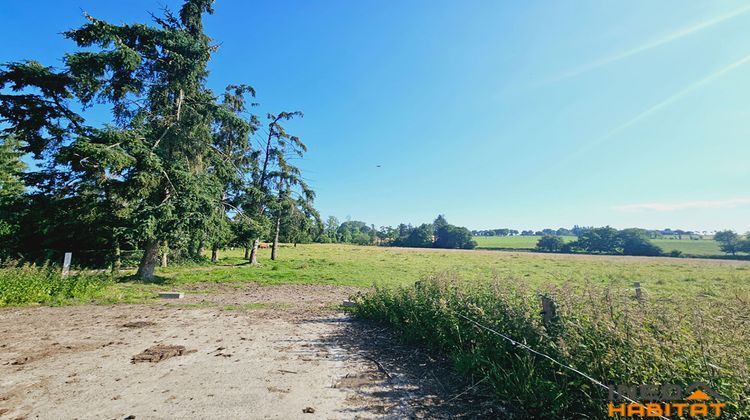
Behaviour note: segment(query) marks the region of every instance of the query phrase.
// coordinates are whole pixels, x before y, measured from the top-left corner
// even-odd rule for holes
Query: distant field
[[[726,255],[721,251],[717,242],[711,239],[692,240],[686,239],[681,240],[677,239],[656,239],[651,241],[656,245],[660,247],[666,252],[673,250],[680,250],[684,255],[703,256],[717,256]]]
[[[674,250],[679,250],[686,256],[721,256],[725,254],[720,251],[719,245],[716,241],[708,239],[694,240],[685,239],[681,240],[677,239],[656,239],[651,241],[666,252]],[[535,248],[536,244],[540,237],[538,236],[521,236],[503,237],[496,236],[492,237],[474,237],[478,244],[478,249],[503,249],[530,250]],[[575,240],[575,236],[564,236],[563,239],[567,242]]]
[[[268,261],[269,250],[262,250],[260,257],[261,267],[253,267],[246,264],[239,249],[221,252],[219,264],[193,267],[172,267],[156,270],[164,283],[175,285],[198,282],[242,282],[251,281],[266,285],[279,284],[323,284],[367,287],[376,284],[387,286],[409,285],[420,279],[439,273],[450,272],[467,281],[495,279],[536,287],[552,284],[567,284],[573,287],[582,287],[586,282],[628,288],[637,280],[654,293],[664,296],[684,296],[709,293],[717,295],[743,287],[750,278],[750,262],[718,260],[701,261],[646,257],[628,257],[500,252],[476,250],[472,251],[406,248],[394,248],[332,244],[311,244],[294,247],[285,246],[280,249],[280,260]]]

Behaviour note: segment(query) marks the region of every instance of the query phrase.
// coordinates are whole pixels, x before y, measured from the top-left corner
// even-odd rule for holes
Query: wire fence
[[[594,384],[616,395],[624,400],[634,404],[643,404],[635,400],[618,392],[602,382],[583,372],[571,366],[565,364],[544,353],[541,352],[529,346],[477,321],[459,312],[458,316],[468,321],[476,326],[497,336],[507,341],[516,348],[522,349],[547,360],[588,380]],[[656,417],[666,420],[671,420],[667,417],[660,415]]]

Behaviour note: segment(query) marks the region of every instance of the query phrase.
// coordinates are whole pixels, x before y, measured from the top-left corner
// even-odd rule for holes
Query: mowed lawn
[[[717,242],[711,239],[690,240],[690,239],[655,239],[651,241],[667,253],[673,250],[677,250],[682,252],[684,256],[696,256],[700,257],[713,256],[721,256],[726,255],[721,251]],[[482,236],[478,237],[474,237],[479,249],[520,250],[531,250],[535,248],[540,236],[510,236],[506,237],[494,236]],[[575,240],[576,236],[563,236],[563,241],[568,242]]]
[[[473,250],[474,251],[393,248],[332,244],[311,244],[281,247],[278,261],[269,260],[269,250],[261,250],[260,266],[251,266],[242,259],[242,250],[228,250],[220,253],[220,260],[216,265],[170,267],[157,270],[162,282],[176,289],[182,284],[201,282],[256,282],[264,285],[283,284],[324,284],[369,287],[375,284],[386,286],[410,285],[416,281],[437,274],[449,272],[467,282],[489,280],[527,285],[530,289],[549,284],[563,284],[578,288],[585,288],[587,284],[609,286],[627,289],[636,281],[641,283],[645,291],[654,295],[675,297],[700,295],[708,298],[725,295],[734,296],[737,291],[745,293],[750,289],[750,262],[742,261],[548,254]]]

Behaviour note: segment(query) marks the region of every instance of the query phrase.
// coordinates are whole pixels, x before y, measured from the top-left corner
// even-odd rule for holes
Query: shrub
[[[698,381],[710,384],[714,390],[726,397],[727,406],[722,417],[737,419],[750,417],[750,374],[747,361],[750,357],[750,329],[742,315],[750,310],[747,301],[734,302],[712,301],[710,305],[700,299],[667,301],[661,298],[655,306],[647,300],[635,303],[632,296],[622,294],[616,289],[586,285],[585,292],[551,287],[535,292],[505,282],[461,283],[451,278],[439,277],[423,281],[414,287],[391,289],[378,288],[359,298],[354,314],[389,324],[408,340],[420,343],[449,357],[460,373],[487,384],[500,404],[514,403],[521,418],[606,418],[607,391],[596,386],[587,379],[517,346],[462,317],[466,316],[604,382],[617,384],[674,383],[685,386]],[[558,314],[548,326],[540,320],[539,292],[555,300]]]
[[[0,306],[36,303],[57,304],[72,300],[87,300],[97,296],[104,287],[113,281],[106,275],[74,274],[62,278],[59,267],[24,265],[17,267],[0,267]]]

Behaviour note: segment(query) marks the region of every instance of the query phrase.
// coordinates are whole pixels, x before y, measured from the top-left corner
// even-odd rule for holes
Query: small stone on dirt
[[[312,407],[307,407],[302,410],[303,413],[307,413],[310,414],[315,413],[315,409]]]
[[[143,351],[143,352],[132,357],[131,361],[132,363],[147,362],[156,363],[172,357],[180,356],[194,352],[196,350],[187,350],[184,346],[178,345],[157,345]]]

